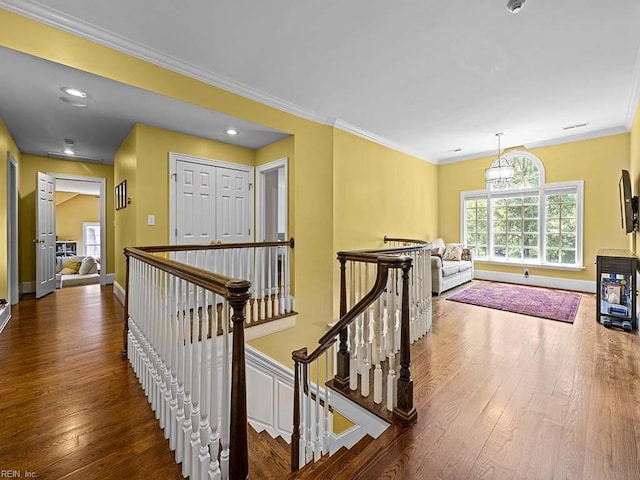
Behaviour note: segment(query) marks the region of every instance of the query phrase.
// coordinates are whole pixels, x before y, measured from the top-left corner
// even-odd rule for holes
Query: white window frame
[[[101,226],[100,222],[83,222],[82,227],[82,251],[85,256],[88,255],[87,250],[87,227],[99,227]],[[97,246],[100,251],[101,243],[95,244],[93,243],[89,246]],[[102,258],[100,258],[101,264],[102,262]]]
[[[467,237],[465,211],[466,200],[487,199],[487,238],[488,258],[476,258],[476,262],[515,266],[531,266],[562,270],[584,270],[583,257],[584,180],[566,182],[546,183],[544,166],[536,156],[528,152],[515,150],[502,156],[508,160],[514,157],[524,157],[533,161],[539,169],[539,187],[507,190],[493,190],[489,189],[461,192],[460,201],[460,226],[461,238],[464,242]],[[493,223],[492,200],[498,198],[538,195],[539,221],[539,261],[512,261],[493,258]],[[576,265],[546,262],[546,195],[556,193],[573,193],[575,190],[576,195]]]

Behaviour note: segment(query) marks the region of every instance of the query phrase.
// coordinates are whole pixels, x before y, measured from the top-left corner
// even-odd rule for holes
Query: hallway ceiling
[[[200,0],[178,3],[168,0],[125,1],[71,0],[0,0],[0,6],[64,29],[191,76],[313,120],[331,124],[435,163],[495,153],[495,132],[504,131],[503,146],[534,146],[629,131],[640,93],[639,31],[640,3],[636,0],[529,0],[519,15],[510,14],[504,0],[448,2],[431,0],[392,2],[377,0],[351,0],[347,2],[295,1],[290,0],[217,2]]]

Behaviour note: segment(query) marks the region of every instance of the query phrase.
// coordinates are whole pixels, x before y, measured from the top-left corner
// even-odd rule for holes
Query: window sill
[[[486,264],[504,266],[547,269],[555,270],[570,271],[580,271],[585,270],[585,266],[572,266],[568,265],[548,264],[535,263],[515,262],[493,260],[483,259],[474,259],[474,262],[478,264]]]

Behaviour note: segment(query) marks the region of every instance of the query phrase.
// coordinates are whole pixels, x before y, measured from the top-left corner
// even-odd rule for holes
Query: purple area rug
[[[481,282],[448,297],[448,300],[496,309],[532,316],[573,323],[581,300],[581,295],[576,293],[492,282]]]

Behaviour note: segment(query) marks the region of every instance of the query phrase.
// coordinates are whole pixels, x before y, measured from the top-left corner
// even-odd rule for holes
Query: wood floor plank
[[[434,331],[412,347],[412,372],[418,421],[413,427],[392,426],[377,439],[362,443],[353,452],[343,451],[334,459],[322,459],[323,464],[289,477],[295,478],[384,479],[608,479],[640,479],[640,338],[637,333],[605,328],[595,322],[595,297],[584,293],[574,325],[447,301],[445,295],[434,299]],[[110,287],[92,286],[61,290],[38,301],[27,295],[13,311],[13,317],[0,336],[0,469],[36,471],[40,478],[90,479],[97,478],[183,478],[131,367],[119,357],[122,311]],[[265,438],[250,433],[251,478],[286,478],[288,466],[288,447]]]

